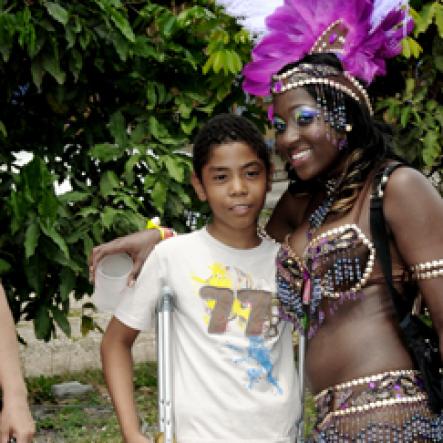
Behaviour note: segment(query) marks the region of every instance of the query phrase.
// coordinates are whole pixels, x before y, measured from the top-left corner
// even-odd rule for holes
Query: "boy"
[[[168,285],[175,293],[175,307],[173,327],[174,407],[177,443],[293,443],[295,439],[295,424],[300,412],[300,400],[293,358],[290,326],[277,320],[271,301],[275,292],[275,259],[278,245],[257,235],[257,220],[269,188],[272,169],[267,146],[257,128],[243,117],[224,114],[211,119],[198,134],[194,144],[192,184],[200,200],[208,202],[212,212],[212,221],[203,229],[171,239],[156,246],[146,262],[131,294],[123,299],[105,333],[101,348],[104,372],[125,441],[129,443],[144,443],[149,440],[141,434],[133,397],[131,347],[140,330],[146,329],[151,325],[161,286]]]

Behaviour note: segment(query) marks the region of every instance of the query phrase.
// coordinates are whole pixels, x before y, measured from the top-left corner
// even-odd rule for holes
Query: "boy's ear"
[[[272,182],[275,169],[274,165],[272,162],[268,173],[267,180],[267,192],[270,192],[272,189]]]
[[[196,175],[195,172],[192,172],[191,179],[191,183],[200,201],[206,201],[207,199],[206,193],[202,184],[200,180]]]

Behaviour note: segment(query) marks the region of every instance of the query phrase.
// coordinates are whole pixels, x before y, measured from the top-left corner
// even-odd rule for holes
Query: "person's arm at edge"
[[[3,393],[3,409],[1,415],[0,427],[1,431],[1,443],[6,443],[12,435],[15,437],[17,443],[26,443],[31,442],[35,431],[35,425],[28,404],[28,395],[26,386],[23,378],[19,356],[19,351],[14,322],[7,302],[3,287],[0,284],[0,382]]]
[[[147,438],[142,435],[134,397],[133,374],[133,363],[131,349],[134,342],[139,333],[139,331],[126,326],[113,316],[106,330],[101,343],[101,357],[103,370],[106,382],[116,413],[120,426],[124,441],[128,443],[149,442]]]
[[[403,167],[394,171],[388,182],[385,192],[384,207],[385,217],[392,232],[399,251],[408,266],[443,258],[443,201],[441,197],[428,180],[419,172],[410,168]],[[441,357],[443,362],[443,277],[417,281],[420,291],[429,310],[434,327],[439,336]]]

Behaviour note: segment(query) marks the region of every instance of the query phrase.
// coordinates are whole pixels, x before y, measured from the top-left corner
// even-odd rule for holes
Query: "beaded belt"
[[[341,417],[353,414],[366,412],[379,408],[388,407],[394,405],[415,403],[423,401],[427,399],[419,373],[415,370],[395,370],[356,379],[336,385],[330,388],[325,389],[315,396],[315,401],[317,408],[318,415],[317,419],[319,424],[323,424],[330,419],[334,417]]]

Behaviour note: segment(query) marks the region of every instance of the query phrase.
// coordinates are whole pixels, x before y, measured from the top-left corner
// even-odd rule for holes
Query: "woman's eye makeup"
[[[297,124],[301,126],[305,126],[308,125],[314,121],[314,119],[318,117],[320,113],[321,112],[317,109],[309,107],[300,107],[295,110],[294,114],[294,118]]]
[[[274,116],[272,122],[272,124],[277,133],[282,133],[284,132],[286,128],[286,124],[284,120],[276,116]]]

